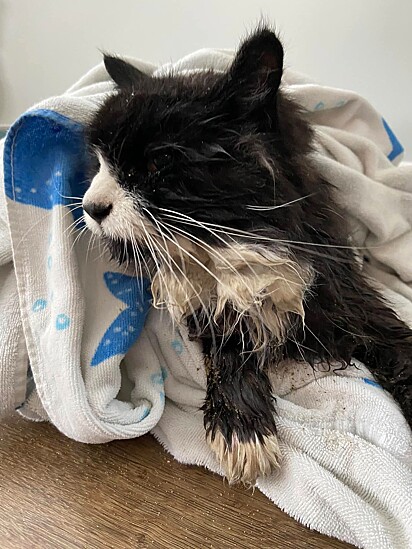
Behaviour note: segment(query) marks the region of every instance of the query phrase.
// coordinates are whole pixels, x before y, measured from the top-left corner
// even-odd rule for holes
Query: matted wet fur
[[[348,367],[353,357],[365,363],[380,384],[397,399],[409,424],[412,420],[412,333],[365,278],[349,244],[344,215],[333,198],[334,186],[319,175],[311,162],[313,134],[303,112],[282,89],[283,48],[275,34],[266,28],[260,28],[243,43],[226,73],[208,72],[150,78],[121,59],[105,55],[105,65],[117,87],[100,108],[90,125],[89,140],[101,166],[83,200],[87,225],[104,240],[116,260],[136,266],[136,274],[151,276],[154,305],[167,307],[176,321],[186,323],[191,337],[203,345],[207,375],[207,392],[203,408],[206,437],[230,480],[253,484],[259,475],[269,473],[281,460],[276,435],[275,388],[269,383],[268,370],[287,358],[314,364],[320,360],[334,367]]]

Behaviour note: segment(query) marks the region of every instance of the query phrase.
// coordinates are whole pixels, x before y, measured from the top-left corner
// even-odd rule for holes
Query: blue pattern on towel
[[[5,193],[8,198],[17,202],[38,207],[43,209],[50,210],[57,205],[70,206],[74,217],[77,221],[82,215],[81,207],[76,209],[70,205],[77,201],[72,197],[81,198],[87,189],[87,168],[89,159],[84,139],[84,131],[83,126],[56,112],[38,109],[25,114],[15,123],[8,133],[5,148],[5,168],[10,165],[13,171],[9,178],[5,172]]]
[[[143,282],[138,278],[114,272],[105,272],[104,279],[107,287],[113,295],[127,305],[127,308],[122,311],[105,332],[96,350],[91,362],[91,366],[96,366],[111,357],[121,354],[125,354],[135,342],[140,334],[150,305],[150,296],[148,291],[149,281],[145,280]]]
[[[73,202],[80,202],[88,186],[87,172],[90,159],[88,154],[84,136],[84,126],[54,111],[39,109],[24,114],[12,127],[7,134],[4,151],[5,181],[5,192],[7,197],[17,203],[46,210],[64,206],[70,208],[76,222],[82,215],[82,209],[73,207]],[[104,277],[105,285],[114,297],[125,305],[118,316],[106,330],[92,358],[91,366],[96,366],[111,357],[121,354],[125,354],[136,341],[142,330],[150,304],[149,282],[114,272],[105,272]],[[54,318],[54,328],[59,331],[64,331],[71,326],[76,327],[77,323],[63,312]],[[32,304],[32,312],[37,313],[45,309],[49,305],[43,297]],[[44,256],[48,270],[52,270],[54,262],[49,248]],[[53,236],[49,231],[44,237],[50,247]]]
[[[403,147],[389,126],[386,121],[382,117],[382,122],[386,132],[389,138],[392,145],[392,150],[387,156],[390,161],[392,161],[405,151]]]
[[[362,378],[365,383],[376,387],[382,389],[381,385],[375,381],[369,378]]]

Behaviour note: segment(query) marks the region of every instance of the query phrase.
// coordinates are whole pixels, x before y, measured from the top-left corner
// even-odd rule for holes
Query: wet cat
[[[343,215],[334,199],[333,182],[324,181],[312,164],[313,132],[300,107],[282,90],[283,48],[277,36],[268,28],[260,28],[242,43],[226,73],[208,71],[186,75],[148,76],[118,57],[105,56],[105,67],[116,84],[115,92],[107,97],[90,124],[88,138],[101,166],[82,202],[88,227],[105,241],[114,258],[121,263],[132,263],[140,274],[150,276],[154,305],[167,307],[175,321],[186,324],[191,338],[202,344],[207,374],[207,392],[203,408],[206,436],[231,482],[254,483],[258,475],[267,474],[279,463],[280,456],[276,433],[276,388],[270,384],[268,372],[285,359],[349,367],[352,357],[364,362],[382,386],[394,395],[411,425],[412,419],[412,331],[400,320],[364,276],[350,245]]]

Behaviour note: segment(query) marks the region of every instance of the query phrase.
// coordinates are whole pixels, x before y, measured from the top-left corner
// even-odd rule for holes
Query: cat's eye
[[[147,164],[147,169],[149,173],[156,173],[158,170],[157,164],[152,160],[149,160]]]
[[[148,159],[147,168],[148,172],[154,174],[168,167],[172,162],[172,157],[170,153],[165,152],[163,153],[159,153]]]

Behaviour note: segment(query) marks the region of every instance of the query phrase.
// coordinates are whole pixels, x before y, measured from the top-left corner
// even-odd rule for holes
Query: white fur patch
[[[233,243],[228,248],[210,249],[207,254],[204,249],[197,250],[193,245],[189,256],[182,252],[173,258],[174,263],[162,265],[151,281],[155,306],[166,305],[175,320],[179,321],[200,307],[207,308],[215,319],[224,314],[226,305],[236,312],[238,316],[246,319],[257,350],[263,350],[268,343],[275,341],[279,343],[285,340],[290,323],[290,313],[304,317],[303,300],[313,278],[311,269],[298,264],[287,257],[286,253],[281,255],[262,247]],[[233,324],[227,328],[228,334],[233,328]]]
[[[93,179],[89,188],[85,194],[83,200],[83,205],[92,203],[106,205],[104,206],[112,205],[112,209],[110,213],[100,224],[95,221],[85,212],[85,221],[90,230],[96,234],[100,235],[104,234],[109,237],[123,239],[139,238],[143,231],[143,224],[147,224],[146,220],[137,210],[133,196],[121,187],[114,176],[109,166],[99,154],[100,170]]]
[[[261,443],[256,436],[254,441],[244,442],[240,442],[235,434],[233,435],[230,449],[221,432],[217,431],[213,440],[209,437],[208,442],[216,456],[230,484],[241,482],[246,485],[255,485],[257,478],[261,476],[266,476],[279,466],[281,455],[277,438],[275,435],[269,436],[263,436],[263,440]]]

